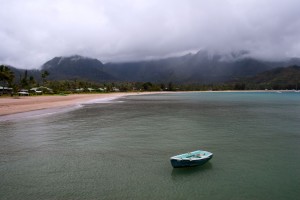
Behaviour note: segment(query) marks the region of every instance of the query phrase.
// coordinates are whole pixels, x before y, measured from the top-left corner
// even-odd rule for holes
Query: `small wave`
[[[79,105],[65,107],[51,108],[38,110],[25,112],[21,113],[12,114],[8,115],[0,116],[0,122],[9,121],[14,121],[30,119],[48,116],[56,114],[64,113],[72,111],[80,108],[83,107],[82,105],[78,104]]]
[[[108,98],[95,99],[87,101],[88,102],[81,103],[81,105],[92,104],[107,103],[112,103],[112,101],[119,98],[120,97],[106,97]],[[119,102],[121,101],[117,101],[115,102]]]

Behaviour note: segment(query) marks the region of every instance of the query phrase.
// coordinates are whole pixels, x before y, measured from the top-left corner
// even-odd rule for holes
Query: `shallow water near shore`
[[[291,92],[287,93],[254,93],[231,92],[227,93],[183,93],[130,96],[104,103],[87,104],[78,109],[47,116],[18,120],[0,121],[0,199],[170,199],[298,199],[300,194],[300,93]],[[169,159],[172,155],[203,149],[214,153],[213,159],[203,166],[183,169],[172,169]]]

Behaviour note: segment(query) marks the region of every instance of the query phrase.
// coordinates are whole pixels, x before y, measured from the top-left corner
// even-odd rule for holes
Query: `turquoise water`
[[[62,113],[32,117],[6,121],[0,121],[0,199],[159,199],[273,199],[299,199],[300,195],[300,93],[182,93],[134,96],[125,97],[111,102],[85,105],[81,108]],[[198,149],[203,149],[214,153],[214,157],[203,166],[183,169],[172,169],[169,157]]]

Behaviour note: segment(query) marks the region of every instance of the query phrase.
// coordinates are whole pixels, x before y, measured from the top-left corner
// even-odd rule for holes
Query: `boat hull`
[[[212,155],[208,156],[208,157],[196,160],[189,160],[183,159],[185,160],[181,159],[183,160],[175,159],[171,159],[170,162],[171,160],[171,165],[175,168],[191,167],[196,166],[200,166],[204,164],[210,160],[213,156],[214,155]]]

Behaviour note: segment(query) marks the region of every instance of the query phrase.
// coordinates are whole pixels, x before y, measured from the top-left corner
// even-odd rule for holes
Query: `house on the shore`
[[[88,91],[91,92],[95,91],[95,89],[91,88],[87,88]]]
[[[103,88],[98,88],[97,91],[102,92],[106,92],[107,90],[107,88],[105,87]]]
[[[120,92],[120,89],[115,87],[113,87],[112,90],[114,92]]]
[[[13,92],[13,88],[6,87],[2,86],[0,86],[0,95],[5,94],[12,94]]]
[[[42,86],[34,88],[32,88],[28,91],[32,94],[40,95],[44,93],[51,94],[53,93],[53,90],[50,88]]]
[[[19,89],[18,95],[21,96],[29,96],[29,91],[25,89],[21,89],[20,91]]]
[[[77,92],[83,92],[84,90],[84,88],[78,88],[74,90]]]
[[[41,89],[40,91],[39,88],[32,88],[28,91],[32,94],[41,95],[42,93]]]

